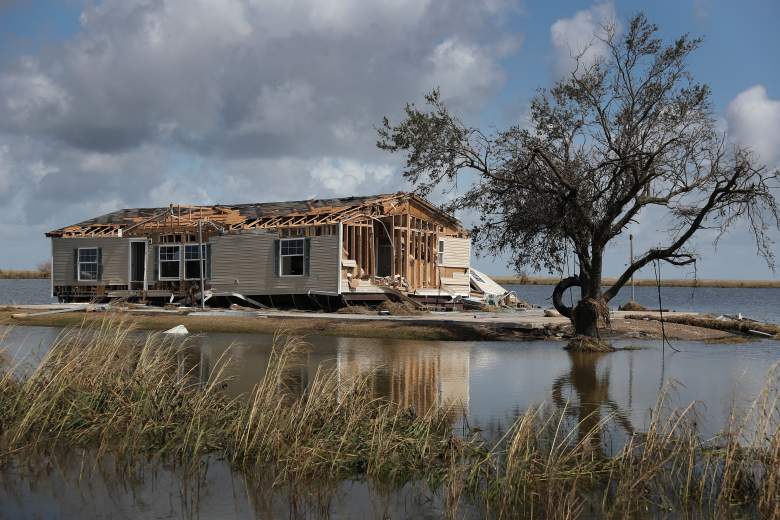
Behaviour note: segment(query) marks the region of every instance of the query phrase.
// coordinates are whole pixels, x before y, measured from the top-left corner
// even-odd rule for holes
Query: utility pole
[[[198,220],[198,240],[199,254],[200,280],[200,303],[201,309],[205,309],[205,291],[204,268],[205,254],[203,245],[202,228],[202,220]]]
[[[633,242],[633,234],[629,234],[630,244],[630,261],[629,265],[633,265],[634,261]],[[634,279],[634,275],[632,272],[631,279],[631,301],[635,301],[635,290]]]

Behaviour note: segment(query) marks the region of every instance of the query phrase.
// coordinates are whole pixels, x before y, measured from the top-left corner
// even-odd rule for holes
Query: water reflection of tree
[[[578,435],[580,440],[590,437],[594,447],[601,444],[601,429],[600,425],[602,408],[606,409],[618,425],[628,434],[634,433],[634,429],[629,418],[609,395],[610,385],[610,370],[605,370],[600,376],[597,372],[598,361],[607,354],[585,353],[568,351],[571,364],[569,372],[560,376],[552,384],[552,400],[559,409],[577,420]],[[575,393],[577,398],[576,403],[563,395],[567,387]]]

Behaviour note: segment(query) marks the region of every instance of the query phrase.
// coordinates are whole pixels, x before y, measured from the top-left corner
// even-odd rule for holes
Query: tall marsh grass
[[[8,270],[0,269],[0,279],[46,279],[50,278],[50,267],[44,270],[40,269],[36,270]]]
[[[275,486],[364,479],[389,487],[422,482],[441,497],[447,516],[455,518],[465,509],[496,518],[535,517],[560,518],[599,517],[714,517],[741,516],[780,519],[780,388],[773,374],[747,415],[733,416],[721,434],[707,440],[698,435],[694,408],[673,409],[662,394],[642,433],[626,433],[618,448],[605,450],[617,421],[610,415],[573,420],[566,411],[541,405],[522,414],[500,440],[487,441],[476,432],[454,435],[445,409],[415,411],[373,396],[367,379],[340,380],[336,371],[321,371],[301,390],[292,376],[304,347],[298,340],[277,337],[264,379],[247,396],[231,399],[222,392],[228,358],[220,359],[205,383],[186,343],[159,334],[137,335],[125,323],[106,320],[94,329],[63,332],[39,366],[22,379],[12,367],[6,367],[0,380],[0,463],[45,457],[61,450],[86,450],[96,458],[116,460],[121,468],[131,468],[141,461],[158,460],[189,470],[200,470],[207,456],[225,459],[237,470]]]

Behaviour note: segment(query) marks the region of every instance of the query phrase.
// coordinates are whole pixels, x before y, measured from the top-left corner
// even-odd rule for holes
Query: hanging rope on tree
[[[656,280],[658,299],[662,336],[662,357],[665,353],[665,346],[668,344],[670,348],[676,352],[681,352],[673,346],[666,337],[665,330],[665,324],[663,315],[663,311],[661,291],[661,271],[660,260],[654,260],[653,262],[654,272]]]

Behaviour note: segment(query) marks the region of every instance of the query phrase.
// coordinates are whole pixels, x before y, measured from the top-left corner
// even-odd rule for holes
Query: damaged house
[[[52,295],[65,302],[121,298],[158,304],[177,301],[193,303],[199,299],[204,286],[203,298],[213,304],[249,302],[256,305],[333,308],[346,304],[412,297],[424,304],[452,305],[473,294],[470,279],[470,238],[460,221],[415,194],[399,193],[373,196],[271,203],[130,209],[121,210],[47,233],[52,247]]]

